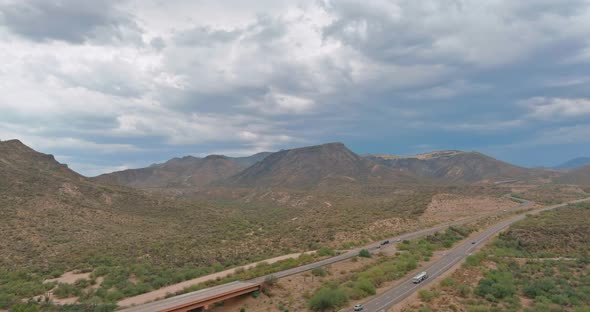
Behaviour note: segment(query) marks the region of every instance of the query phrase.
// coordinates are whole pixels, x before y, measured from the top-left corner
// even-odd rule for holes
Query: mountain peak
[[[0,145],[11,148],[25,149],[31,151],[33,151],[33,149],[26,145],[21,141],[17,139],[9,139],[11,140],[0,141]]]
[[[213,155],[209,155],[204,158],[206,160],[227,160],[228,158],[227,156],[221,155],[211,154]]]
[[[0,157],[2,160],[0,166],[5,166],[7,170],[22,168],[27,168],[27,170],[35,170],[58,175],[79,178],[80,175],[69,169],[67,165],[58,162],[52,154],[44,154],[36,151],[23,143],[19,140],[13,139],[14,140],[0,141]]]
[[[362,158],[348,149],[344,144],[338,142],[279,151],[268,156],[264,159],[229,179],[227,183],[231,185],[266,187],[312,188],[327,181],[350,181],[363,182],[375,177],[375,173],[391,176],[397,175],[394,171],[389,169],[381,170],[376,170],[376,164]]]

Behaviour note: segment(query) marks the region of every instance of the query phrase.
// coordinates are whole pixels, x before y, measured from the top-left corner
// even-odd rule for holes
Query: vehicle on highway
[[[413,283],[416,284],[420,283],[426,279],[428,278],[428,276],[427,272],[421,272],[413,278]]]
[[[354,311],[361,311],[363,310],[363,306],[360,304],[358,304],[354,306]]]
[[[472,241],[471,244],[476,244],[476,241]]]
[[[385,245],[389,244],[391,242],[388,240],[386,240],[382,242],[381,243],[382,246]]]

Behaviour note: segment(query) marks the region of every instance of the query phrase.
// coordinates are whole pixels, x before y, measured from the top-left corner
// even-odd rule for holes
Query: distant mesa
[[[366,158],[383,165],[394,169],[406,171],[421,177],[430,178],[452,182],[464,182],[497,181],[519,179],[526,179],[535,174],[533,170],[513,165],[493,158],[478,152],[466,152],[455,150],[447,150],[445,151],[437,151],[411,156],[400,156],[376,154],[372,155],[367,155]]]
[[[552,167],[553,169],[558,170],[569,170],[581,168],[590,165],[590,157],[578,157],[556,166]]]

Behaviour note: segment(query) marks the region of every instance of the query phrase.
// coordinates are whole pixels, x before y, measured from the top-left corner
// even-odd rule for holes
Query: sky
[[[243,0],[0,0],[0,140],[17,139],[41,152],[54,154],[58,160],[87,176],[124,169],[142,167],[178,156],[217,154],[234,156],[339,141],[358,153],[384,153],[406,155],[445,149],[476,150],[522,166],[551,166],[578,156],[590,156],[590,0],[479,0],[308,0]]]

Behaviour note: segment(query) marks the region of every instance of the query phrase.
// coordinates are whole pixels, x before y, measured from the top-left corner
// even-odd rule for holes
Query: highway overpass
[[[213,304],[256,291],[260,291],[261,283],[248,282],[242,281],[238,281],[205,289],[169,298],[150,303],[124,309],[118,311],[125,312],[184,312],[203,311],[209,308]]]

